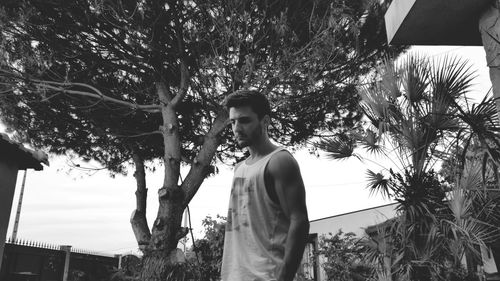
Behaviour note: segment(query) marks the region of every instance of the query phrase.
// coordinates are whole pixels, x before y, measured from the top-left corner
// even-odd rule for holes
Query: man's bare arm
[[[268,174],[278,198],[279,203],[286,216],[290,219],[290,226],[285,247],[284,263],[277,281],[292,281],[299,266],[303,255],[309,232],[309,223],[305,199],[305,190],[299,167],[292,155],[285,151],[281,151],[274,155],[268,164],[266,171]]]

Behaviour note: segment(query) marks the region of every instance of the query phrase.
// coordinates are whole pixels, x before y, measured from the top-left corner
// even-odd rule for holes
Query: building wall
[[[310,236],[318,237],[319,238],[324,235],[335,234],[341,229],[344,233],[353,232],[356,236],[361,237],[365,236],[365,229],[370,226],[376,225],[394,217],[396,213],[394,209],[396,205],[395,203],[371,208],[338,215],[310,221]],[[310,256],[306,257],[312,248],[317,248],[317,245],[308,244],[302,264],[303,264],[303,271],[311,274],[306,274],[306,278],[314,275],[314,278],[309,278],[318,281],[323,281],[327,280],[325,272],[321,267],[322,259],[320,256],[316,261]],[[313,270],[312,265],[317,268]]]
[[[362,210],[338,215],[310,221],[310,235],[320,237],[323,235],[336,234],[340,228],[344,233],[351,232],[356,233],[356,236],[361,237],[366,236],[365,229],[382,223],[389,219],[394,218],[396,213],[395,209],[396,203],[376,207]],[[500,252],[500,250],[494,249],[481,249],[483,264],[482,266],[485,274],[499,277],[495,253]],[[321,268],[322,259],[319,257],[315,264],[318,264],[315,273],[315,281],[323,281],[327,280],[325,272]],[[310,265],[314,264],[314,260],[309,260],[305,259],[303,262],[304,265]],[[308,245],[308,247],[317,247],[317,245]],[[310,268],[309,272],[313,272]]]
[[[9,161],[9,159],[3,159],[0,156],[0,267],[1,267],[3,255],[6,236],[9,223],[9,219],[14,195],[17,177],[18,169],[18,165],[12,161]]]
[[[381,206],[329,217],[310,221],[310,234],[327,235],[330,233],[335,233],[340,229],[345,233],[352,232],[361,237],[365,235],[365,227],[372,226],[381,223],[395,216],[395,209],[396,204],[390,204]]]

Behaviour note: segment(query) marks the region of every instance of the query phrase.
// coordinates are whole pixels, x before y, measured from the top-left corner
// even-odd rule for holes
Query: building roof
[[[385,20],[388,42],[394,45],[451,45],[474,46],[481,46],[482,44],[479,28],[479,19],[481,15],[493,1],[489,0],[463,0],[459,1],[451,0],[393,0],[385,15]]]
[[[0,154],[2,159],[12,159],[19,164],[19,169],[22,170],[32,168],[36,170],[43,170],[42,162],[43,163],[48,166],[49,164],[48,159],[48,155],[42,151],[32,150],[26,148],[22,145],[18,143],[11,140],[6,134],[0,133]]]
[[[391,203],[383,205],[377,206],[372,207],[354,211],[349,212],[331,216],[326,217],[318,219],[312,220],[309,221],[311,222],[315,222],[319,221],[333,218],[337,217],[344,216],[352,214],[366,211],[370,210],[377,209],[393,205],[395,205],[398,203],[394,202],[396,203]]]

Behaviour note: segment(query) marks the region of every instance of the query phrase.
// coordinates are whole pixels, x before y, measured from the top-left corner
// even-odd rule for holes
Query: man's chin
[[[244,148],[249,146],[249,143],[246,141],[237,141],[237,144],[239,148]]]

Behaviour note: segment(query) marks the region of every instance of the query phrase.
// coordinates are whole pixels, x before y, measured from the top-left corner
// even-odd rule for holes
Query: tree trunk
[[[154,253],[150,253],[149,255],[144,257],[143,262],[143,267],[141,272],[140,281],[147,281],[166,280],[166,276],[168,275],[168,265],[173,263],[170,260],[170,256],[159,251]]]
[[[171,194],[166,198],[161,196],[160,203],[159,213],[154,225],[150,242],[144,250],[143,267],[141,271],[140,280],[145,281],[185,280],[176,275],[184,273],[181,273],[186,270],[175,270],[183,267],[184,259],[183,255],[178,255],[177,245],[179,240],[188,233],[188,229],[181,227],[183,209],[180,205],[182,201],[177,198],[175,194]]]
[[[189,75],[186,67],[181,59],[181,86],[179,91],[174,97],[165,82],[156,82],[157,93],[162,105],[161,111],[163,123],[160,129],[163,135],[164,147],[164,178],[163,185],[158,191],[159,205],[157,217],[153,225],[149,242],[144,248],[143,265],[140,276],[141,281],[187,280],[187,273],[192,275],[192,271],[186,269],[183,255],[178,255],[177,245],[179,240],[186,236],[189,230],[181,227],[184,210],[197,191],[204,179],[208,174],[210,164],[220,143],[219,137],[227,122],[227,113],[222,107],[209,131],[205,136],[204,141],[197,155],[193,161],[190,171],[183,183],[179,183],[181,156],[181,147],[178,116],[176,111],[187,91],[187,82]]]
[[[182,218],[185,206],[185,193],[179,185],[181,153],[181,146],[179,132],[179,125],[178,118],[176,114],[176,106],[182,99],[180,93],[174,98],[169,91],[168,87],[162,82],[156,83],[157,93],[162,103],[162,115],[163,123],[160,129],[162,133],[164,142],[164,178],[163,185],[158,191],[159,205],[157,217],[152,227],[151,239],[148,244],[144,249],[143,265],[140,276],[141,281],[183,280],[176,275],[176,268],[182,267],[183,259],[177,256],[177,247],[178,241],[188,233],[188,229],[181,227],[182,223]]]
[[[133,158],[136,169],[134,176],[136,180],[137,184],[137,188],[135,193],[136,197],[136,208],[131,216],[130,222],[137,242],[140,250],[144,250],[146,246],[149,242],[151,238],[151,234],[148,225],[146,217],[147,203],[147,197],[146,178],[144,164],[144,160],[141,156],[137,148],[133,148]]]
[[[186,268],[181,259],[177,256],[175,251],[171,252],[171,254],[167,254],[161,251],[151,252],[151,253],[143,258],[143,266],[139,280],[144,281],[173,281],[190,280],[189,277],[190,272]]]

